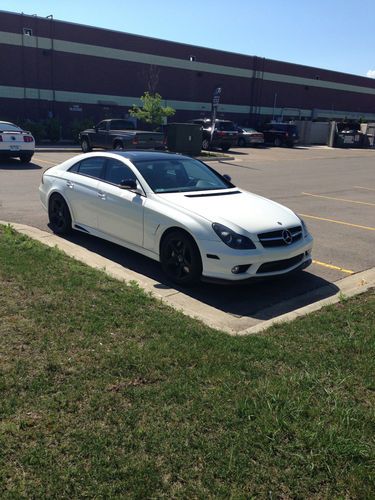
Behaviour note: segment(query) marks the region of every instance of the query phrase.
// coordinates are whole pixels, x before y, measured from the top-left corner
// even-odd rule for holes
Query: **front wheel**
[[[56,193],[51,196],[48,207],[48,211],[50,226],[53,232],[60,235],[65,234],[69,234],[72,229],[72,221],[69,209],[65,201],[62,196]]]
[[[211,149],[210,148],[210,141],[207,139],[203,139],[202,144],[202,149],[207,150]]]
[[[222,145],[221,147],[222,151],[227,151],[229,150],[231,146],[229,145]]]
[[[202,263],[199,250],[194,240],[189,235],[182,231],[177,230],[170,233],[165,236],[161,244],[160,255],[161,266],[166,275],[170,280],[179,285],[188,286],[196,284],[200,279],[202,271]]]
[[[83,138],[81,141],[81,148],[84,153],[90,152],[92,149],[89,142],[87,138]]]

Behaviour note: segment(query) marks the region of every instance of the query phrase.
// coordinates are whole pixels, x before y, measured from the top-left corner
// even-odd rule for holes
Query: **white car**
[[[14,124],[9,122],[0,121],[0,156],[9,158],[12,157],[17,157],[24,163],[30,162],[34,153],[35,147],[35,141],[30,131],[26,131]]]
[[[310,263],[313,240],[304,223],[293,211],[277,203],[234,186],[228,176],[222,176],[203,162],[177,154],[143,151],[92,153],[79,155],[45,171],[39,190],[42,203],[49,215],[50,226],[55,233],[63,234],[75,229],[124,246],[160,262],[165,273],[169,279],[180,285],[190,285],[202,279],[212,281],[221,280],[241,282],[248,279],[281,275],[307,267]]]

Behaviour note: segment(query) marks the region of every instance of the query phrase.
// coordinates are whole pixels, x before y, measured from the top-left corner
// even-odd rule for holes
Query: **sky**
[[[201,46],[323,68],[375,78],[375,0],[172,0],[14,0],[5,2],[0,0],[0,10],[37,15],[43,17],[51,15],[56,19]]]

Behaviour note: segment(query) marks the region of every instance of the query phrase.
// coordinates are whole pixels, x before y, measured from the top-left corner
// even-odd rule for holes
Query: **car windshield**
[[[256,130],[252,128],[243,128],[243,131],[252,133],[256,132]]]
[[[171,159],[141,160],[133,162],[136,167],[151,188],[155,193],[159,193],[216,190],[226,189],[234,187],[232,184],[208,166],[201,162],[193,159],[182,158],[180,159]]]
[[[0,121],[0,131],[4,131],[19,132],[23,130],[19,127],[13,124],[9,123],[1,123]]]

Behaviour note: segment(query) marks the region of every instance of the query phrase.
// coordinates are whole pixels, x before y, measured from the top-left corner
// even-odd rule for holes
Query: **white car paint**
[[[249,278],[281,275],[310,264],[313,239],[299,217],[291,210],[275,202],[233,186],[219,190],[211,190],[157,193],[153,191],[131,160],[138,154],[156,155],[161,158],[172,158],[170,153],[131,152],[117,153],[104,152],[79,155],[45,171],[39,190],[42,203],[46,210],[52,193],[60,193],[68,205],[72,219],[72,227],[124,246],[156,260],[160,259],[160,240],[169,228],[180,228],[192,236],[198,247],[202,263],[202,278],[241,281]],[[119,160],[137,176],[137,190],[125,189],[110,183],[68,171],[74,164],[91,157],[102,157]],[[292,228],[299,226],[301,235],[298,240],[288,245],[264,248],[258,234]],[[250,238],[256,248],[250,249],[239,249],[228,247],[213,229],[212,223],[222,224],[239,234]],[[296,258],[300,260],[288,263],[281,269],[259,272],[259,268],[262,264]],[[246,271],[236,274],[231,270],[236,266],[249,266]],[[172,155],[179,160],[191,160],[181,155]]]
[[[0,121],[0,155],[8,157],[19,157],[22,161],[29,162],[35,150],[35,141],[31,133],[22,129],[16,125],[10,122]]]

